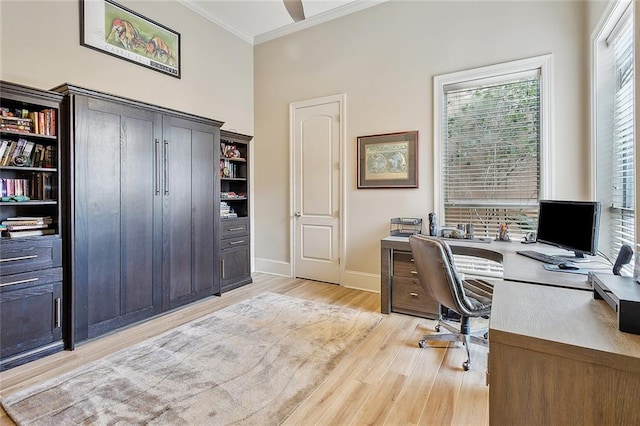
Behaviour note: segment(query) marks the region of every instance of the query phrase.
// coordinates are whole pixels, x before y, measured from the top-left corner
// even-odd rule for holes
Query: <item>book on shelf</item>
[[[20,225],[6,224],[5,226],[7,230],[12,231],[24,230],[39,229],[45,229],[49,228],[49,224],[38,224],[24,225]]]
[[[1,140],[0,143],[0,159],[2,159],[3,155],[11,141],[7,140]]]
[[[46,109],[38,111],[30,111],[26,109],[20,109],[12,110],[8,108],[2,108],[2,115],[0,115],[0,130],[5,130],[19,132],[32,133],[50,136],[55,136],[57,124],[56,110],[52,109]]]
[[[6,224],[6,222],[27,222],[46,223],[53,223],[53,216],[16,216],[14,217],[8,217],[2,221],[2,224]]]
[[[51,235],[56,233],[56,230],[52,228],[48,229],[35,229],[31,230],[11,231],[7,230],[2,232],[2,236],[10,238],[29,237],[34,236]]]
[[[11,159],[17,143],[16,141],[10,141],[5,150],[1,159],[0,160],[0,166],[5,166],[9,165]]]

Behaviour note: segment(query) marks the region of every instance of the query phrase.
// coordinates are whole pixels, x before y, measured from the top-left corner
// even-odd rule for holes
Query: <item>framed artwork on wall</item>
[[[357,137],[357,163],[358,175],[357,188],[418,188],[417,150],[418,130]]]
[[[180,66],[180,34],[136,12],[109,0],[80,0],[80,44],[87,47],[155,70],[177,78],[181,77]]]

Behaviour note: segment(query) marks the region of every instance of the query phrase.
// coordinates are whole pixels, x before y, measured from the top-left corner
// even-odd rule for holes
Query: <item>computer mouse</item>
[[[580,269],[578,266],[570,262],[565,262],[558,264],[558,266],[559,269],[570,270],[576,270]]]

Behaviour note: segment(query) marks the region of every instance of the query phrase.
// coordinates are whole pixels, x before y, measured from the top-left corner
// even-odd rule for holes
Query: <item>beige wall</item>
[[[119,3],[181,33],[182,57],[182,79],[177,79],[79,45],[79,2],[75,0],[16,1],[0,0],[0,79],[43,89],[48,89],[65,82],[212,118],[225,122],[224,128],[249,134],[253,134],[253,47],[175,1],[138,1],[118,0]]]
[[[255,80],[255,252],[257,269],[280,273],[288,272],[290,243],[288,106],[290,102],[343,93],[347,96],[346,121],[346,161],[342,168],[346,178],[346,247],[343,281],[345,285],[379,290],[379,239],[389,233],[389,218],[399,216],[426,218],[433,207],[432,84],[434,75],[549,53],[554,55],[554,135],[551,154],[554,164],[555,198],[588,198],[590,191],[588,177],[588,43],[589,33],[586,2],[576,1],[492,2],[488,1],[392,1],[335,21],[256,46],[254,50]],[[356,136],[403,131],[419,130],[419,189],[356,190]]]

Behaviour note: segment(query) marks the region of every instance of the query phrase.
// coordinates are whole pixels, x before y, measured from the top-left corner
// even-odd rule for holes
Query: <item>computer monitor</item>
[[[575,259],[585,258],[584,254],[596,255],[597,251],[600,211],[600,203],[596,201],[576,201],[540,200],[539,205],[537,236],[537,241],[575,252]]]

